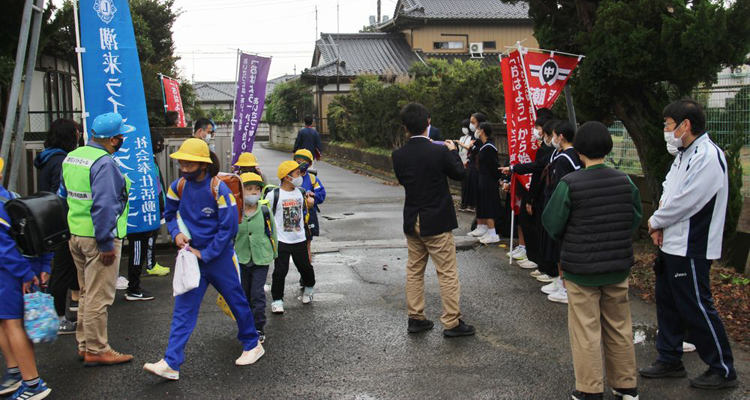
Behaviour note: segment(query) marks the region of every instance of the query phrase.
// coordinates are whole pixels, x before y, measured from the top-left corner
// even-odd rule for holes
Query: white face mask
[[[478,127],[474,124],[470,124],[470,127],[469,128],[471,132],[476,132],[477,128]]]
[[[552,144],[556,150],[560,150],[561,149],[561,145],[559,141],[555,141],[554,138],[551,140]]]
[[[546,146],[552,146],[551,137],[548,141],[548,137],[544,137],[543,141]]]
[[[260,197],[259,193],[255,195],[245,196],[243,197],[245,205],[252,206],[257,204],[260,198]]]
[[[465,135],[469,135],[470,130],[468,129],[470,128],[462,128],[462,133]]]
[[[474,136],[475,139],[480,139],[480,135],[481,136],[479,131],[475,131]]]
[[[301,186],[303,182],[303,178],[300,176],[297,177],[292,179],[291,183],[296,187],[300,187]]]
[[[668,153],[673,156],[676,156],[679,152],[678,148],[668,143],[667,142],[666,146]]]
[[[212,135],[211,134],[207,134],[205,138],[203,140],[207,143],[209,143],[212,137]]]
[[[677,139],[674,135],[677,130],[682,125],[682,121],[681,123],[677,125],[673,131],[664,131],[664,138],[667,145],[671,145],[678,149],[683,147],[683,138],[686,132],[685,132]]]

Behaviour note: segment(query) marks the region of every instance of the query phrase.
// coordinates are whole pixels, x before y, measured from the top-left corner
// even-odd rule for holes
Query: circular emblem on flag
[[[557,64],[554,59],[550,58],[542,64],[541,68],[540,75],[541,80],[544,84],[551,85],[558,80],[559,68]]]
[[[117,10],[114,4],[114,0],[95,0],[94,5],[94,9],[99,17],[103,22],[108,24],[112,21]]]

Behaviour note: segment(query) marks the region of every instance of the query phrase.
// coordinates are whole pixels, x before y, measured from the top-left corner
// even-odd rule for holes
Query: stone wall
[[[275,147],[289,147],[293,146],[297,136],[298,131],[305,126],[302,124],[293,124],[288,126],[270,125],[269,128],[269,140],[271,145]]]

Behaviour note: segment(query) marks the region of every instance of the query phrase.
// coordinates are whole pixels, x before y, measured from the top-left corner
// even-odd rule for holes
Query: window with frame
[[[484,41],[483,44],[483,48],[486,49],[496,49],[497,47],[496,41]]]
[[[449,41],[445,42],[434,42],[434,47],[432,47],[436,50],[443,50],[447,49],[451,50],[462,49],[464,48],[464,43],[461,41]]]

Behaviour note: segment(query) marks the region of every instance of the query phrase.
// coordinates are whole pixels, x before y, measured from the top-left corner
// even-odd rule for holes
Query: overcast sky
[[[181,70],[181,77],[190,80],[203,81],[212,80],[235,81],[237,48],[244,51],[273,57],[269,79],[294,72],[295,65],[298,73],[310,66],[316,37],[315,6],[318,5],[318,32],[335,33],[337,29],[336,0],[175,0],[175,8],[183,10],[174,27],[174,37],[177,55],[182,58],[178,64]],[[377,0],[338,0],[340,7],[340,33],[356,32],[369,23],[369,16],[377,13]],[[382,0],[382,13],[392,17],[397,0]],[[61,5],[64,0],[51,0],[57,5]]]
[[[315,6],[318,5],[318,32],[336,32],[337,26],[336,10],[337,0],[176,0],[176,6],[183,11],[174,28],[174,36],[178,54],[182,59],[179,64],[184,78],[198,81],[213,80],[234,80],[236,67],[236,48],[273,57],[269,78],[293,73],[296,64],[297,73],[310,66],[316,37]],[[338,0],[340,7],[340,29],[342,33],[357,32],[368,23],[369,16],[376,14],[378,0]],[[384,14],[392,15],[396,4],[395,0],[382,0]]]

